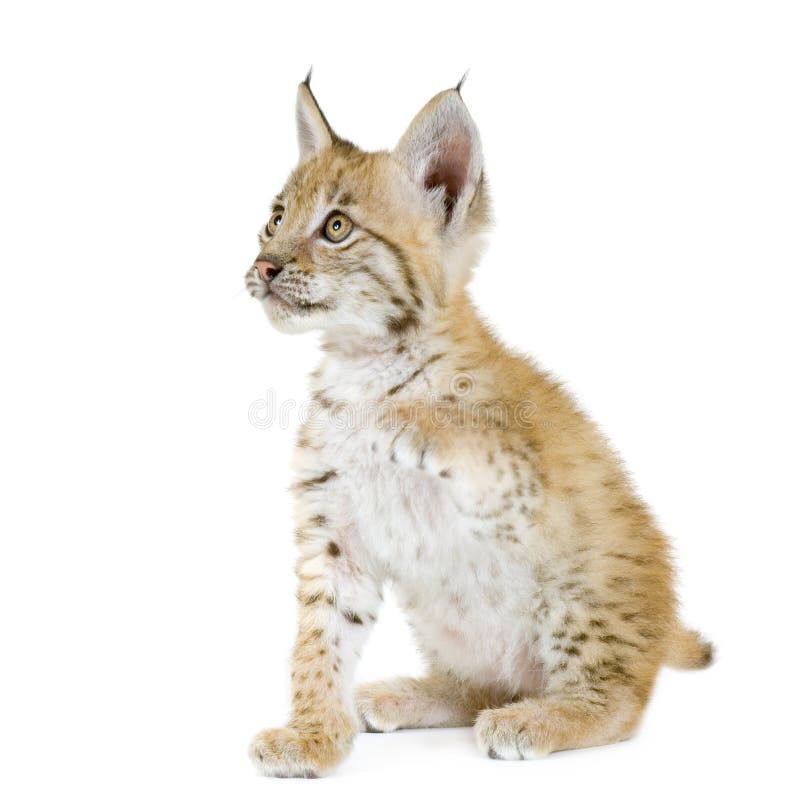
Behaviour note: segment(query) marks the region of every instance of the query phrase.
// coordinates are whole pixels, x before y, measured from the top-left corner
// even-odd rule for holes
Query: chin
[[[324,327],[322,323],[323,314],[313,312],[309,314],[284,307],[279,307],[267,300],[264,304],[266,314],[273,328],[283,333],[302,333]]]

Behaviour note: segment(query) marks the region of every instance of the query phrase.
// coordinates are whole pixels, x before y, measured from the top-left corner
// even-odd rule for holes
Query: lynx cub
[[[312,777],[325,773],[348,754],[357,730],[388,732],[400,728],[474,725],[479,749],[494,759],[530,759],[558,750],[615,742],[633,734],[661,664],[695,669],[711,662],[711,646],[678,621],[668,544],[607,441],[564,390],[530,361],[504,348],[478,316],[465,291],[490,216],[479,134],[457,87],[438,94],[419,112],[393,152],[366,153],[334,133],[311,92],[309,78],[299,85],[296,114],[301,160],[274,201],[247,284],[275,328],[286,333],[322,329],[324,358],[311,377],[316,411],[300,431],[294,458],[299,626],[292,664],[292,712],[287,727],[262,731],[251,744],[251,757],[264,775]],[[386,581],[392,584],[428,664],[427,674],[352,687],[355,663],[375,621]]]

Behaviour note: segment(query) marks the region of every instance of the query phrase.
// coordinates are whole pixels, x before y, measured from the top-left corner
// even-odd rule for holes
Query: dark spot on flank
[[[352,624],[362,625],[363,623],[362,619],[354,612],[349,610],[343,610],[342,614],[346,621]]]
[[[419,319],[416,313],[412,309],[407,309],[401,316],[389,316],[386,321],[386,327],[391,333],[399,335],[404,333],[418,325]]]
[[[332,407],[333,401],[325,395],[320,391],[318,391],[312,394],[312,399],[320,405],[324,409],[328,409]]]
[[[340,547],[333,541],[329,541],[327,547],[327,553],[333,557],[339,557],[341,553]]]
[[[323,527],[328,525],[328,521],[326,515],[319,514],[312,517],[311,522],[314,526]]]
[[[310,606],[316,604],[322,600],[324,595],[320,592],[306,597],[301,600],[305,606]]]
[[[320,485],[325,483],[337,475],[337,470],[329,470],[321,474],[312,478],[299,482],[295,487],[302,489],[312,489]]]
[[[609,634],[598,637],[599,641],[605,644],[614,644],[632,648],[638,651],[642,651],[642,648],[637,643],[629,641],[618,636]]]
[[[576,642],[584,642],[588,640],[588,634],[582,632],[571,637],[571,641]]]
[[[639,556],[635,556],[628,554],[616,552],[608,552],[604,554],[608,557],[628,562],[638,566],[644,566],[649,563],[649,559]]]
[[[439,473],[439,477],[444,478],[449,478],[451,474],[449,469],[442,469]]]
[[[439,353],[430,357],[419,367],[415,370],[405,379],[391,388],[387,392],[387,396],[392,396],[420,375],[427,366],[443,357],[443,354]]]

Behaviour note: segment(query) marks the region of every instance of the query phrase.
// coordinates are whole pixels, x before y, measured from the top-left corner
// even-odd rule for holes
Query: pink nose
[[[261,277],[265,282],[269,282],[279,274],[282,269],[283,268],[268,261],[257,260],[254,265],[258,271]]]

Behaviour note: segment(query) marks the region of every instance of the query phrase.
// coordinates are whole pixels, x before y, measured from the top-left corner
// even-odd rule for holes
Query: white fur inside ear
[[[447,90],[434,97],[417,115],[396,147],[394,154],[409,170],[416,183],[425,190],[436,194],[443,205],[448,220],[454,219],[469,203],[476,189],[483,167],[480,140],[476,126],[457,91]]]
[[[308,85],[304,82],[299,85],[296,106],[296,118],[298,142],[301,162],[332,144],[333,138],[331,130]]]

